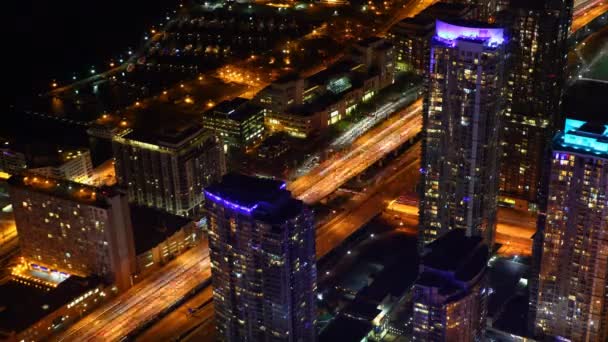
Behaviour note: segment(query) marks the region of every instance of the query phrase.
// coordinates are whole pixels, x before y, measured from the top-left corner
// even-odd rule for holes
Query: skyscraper
[[[413,287],[413,331],[414,341],[481,341],[485,330],[486,322],[486,271],[489,252],[481,237],[467,237],[464,230],[452,230],[428,245],[422,257],[419,276]]]
[[[509,2],[509,0],[448,0],[444,2],[453,3],[457,3],[473,5],[479,8],[474,19],[482,21],[487,21],[495,17],[496,13],[505,8]]]
[[[83,277],[94,275],[102,276],[115,283],[119,289],[123,290],[131,286],[131,277],[135,270],[135,250],[128,203],[124,193],[115,188],[97,188],[65,180],[56,179],[35,175],[14,175],[8,181],[22,255],[29,266],[50,271],[62,272]]]
[[[501,14],[499,21],[509,28],[509,49],[511,53],[509,64],[507,95],[508,104],[506,108],[503,122],[502,145],[503,161],[501,165],[500,188],[503,195],[535,204],[539,201],[540,180],[543,175],[541,170],[547,159],[551,140],[562,121],[559,117],[565,73],[567,50],[566,45],[571,18],[572,0],[513,0],[506,12]]]
[[[567,118],[563,132],[557,134],[553,142],[546,223],[537,234],[542,234],[543,243],[538,290],[538,304],[535,322],[537,335],[561,336],[574,341],[606,341],[608,337],[608,125],[604,122],[600,124]]]
[[[129,201],[145,206],[153,207],[182,216],[197,217],[200,213],[200,207],[204,198],[202,194],[203,188],[215,181],[219,180],[226,170],[224,155],[221,144],[213,134],[198,125],[186,125],[156,133],[145,131],[134,131],[126,135],[113,137],[113,150],[116,161],[116,174],[120,185],[125,186],[128,190]]]
[[[316,289],[315,229],[312,212],[305,207],[302,202],[293,198],[283,182],[232,174],[227,174],[222,181],[207,188],[205,192],[206,200],[205,204],[208,214],[214,304],[219,339],[225,341],[315,341],[315,311],[314,294]]]
[[[491,245],[494,238],[498,184],[499,132],[499,119],[504,109],[503,92],[503,71],[505,56],[504,46],[505,40],[503,29],[483,23],[473,22],[450,23],[437,20],[436,33],[431,43],[430,65],[427,73],[423,120],[422,161],[421,165],[422,181],[420,212],[419,242],[422,247],[451,229],[465,229],[470,236],[481,236]]]

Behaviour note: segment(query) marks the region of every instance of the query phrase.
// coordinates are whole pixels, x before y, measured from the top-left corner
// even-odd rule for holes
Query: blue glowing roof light
[[[608,155],[608,125],[594,125],[584,121],[568,118],[567,117],[565,124],[564,132],[557,135],[557,142],[561,147],[566,148],[583,151],[604,156]]]
[[[464,38],[484,40],[489,46],[495,46],[503,44],[505,40],[504,29],[496,27],[473,27],[451,24],[440,20],[436,20],[436,38],[442,41],[449,43],[453,46],[455,39]]]
[[[215,202],[246,214],[250,215],[254,209],[255,210],[258,206],[258,203],[250,207],[244,206],[238,204],[222,198],[209,192],[205,191],[204,193],[205,193],[206,198],[209,198]]]

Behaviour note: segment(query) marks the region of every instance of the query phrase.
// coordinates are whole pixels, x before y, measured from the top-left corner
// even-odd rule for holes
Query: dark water
[[[125,57],[128,48],[138,48],[144,33],[153,25],[158,25],[167,14],[177,8],[179,0],[62,0],[58,1],[44,0],[32,0],[28,2],[13,2],[13,7],[7,6],[2,9],[7,15],[9,30],[0,42],[5,60],[1,79],[3,83],[2,91],[3,95],[2,106],[9,109],[1,111],[0,135],[12,139],[17,145],[46,144],[61,146],[87,146],[94,150],[94,159],[105,160],[109,154],[108,146],[100,141],[93,141],[86,135],[86,127],[27,115],[22,112],[37,94],[49,90],[54,79],[61,85],[71,81],[73,74],[79,78],[85,76],[93,66],[98,71],[108,68],[109,61]]]
[[[101,70],[108,65],[110,59],[118,59],[121,54],[124,56],[128,47],[138,47],[144,32],[154,24],[158,25],[167,12],[172,11],[177,7],[178,0],[62,0],[58,1],[44,0],[32,0],[28,2],[17,2],[17,7],[8,11],[12,21],[12,30],[5,41],[3,50],[15,68],[11,68],[11,95],[26,95],[49,87],[53,78],[63,83],[73,76],[83,76],[94,66],[97,70]]]

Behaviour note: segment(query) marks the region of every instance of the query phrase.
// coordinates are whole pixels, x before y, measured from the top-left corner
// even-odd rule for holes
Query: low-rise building
[[[481,237],[468,237],[464,229],[454,229],[427,246],[421,262],[419,276],[413,288],[413,333],[415,341],[482,341],[486,325],[486,302],[487,298],[486,283],[486,272],[489,250]]]
[[[24,284],[25,280],[17,278],[0,285],[0,341],[41,341],[48,340],[51,335],[59,330],[63,329],[86,315],[115,294],[115,290],[105,284],[100,278],[94,277],[83,278],[71,276],[53,288],[41,288]]]
[[[166,263],[200,242],[202,235],[193,220],[161,211],[153,208],[131,205],[131,215],[135,245],[137,278],[141,278],[152,271],[156,270]]]
[[[71,149],[67,150],[59,149],[56,154],[48,155],[43,158],[37,158],[39,166],[33,166],[28,169],[29,172],[52,178],[64,179],[80,183],[89,183],[93,175],[93,167],[89,149]]]
[[[25,154],[21,152],[14,149],[10,141],[7,139],[0,138],[0,172],[5,174],[5,179],[9,175],[16,174],[24,171],[27,167],[26,158]]]
[[[90,151],[85,148],[62,148],[52,144],[48,145],[44,144],[31,143],[21,144],[0,138],[0,172],[8,175],[19,174],[24,172],[35,173],[43,176],[64,179],[81,183],[88,183],[93,175],[93,169]]]
[[[274,159],[279,157],[285,154],[290,150],[290,146],[289,135],[283,132],[279,132],[269,137],[261,144],[257,150],[257,157],[264,159]]]
[[[243,98],[235,98],[235,99],[224,101],[220,103],[212,109],[207,111],[203,114],[202,125],[209,130],[214,132],[224,144],[224,150],[233,147],[239,149],[245,149],[261,141],[264,133],[264,109]]]
[[[267,128],[271,131],[283,131],[295,137],[306,138],[324,131],[330,126],[340,121],[352,113],[360,103],[368,101],[383,88],[393,83],[395,65],[392,45],[381,38],[372,37],[356,44],[350,56],[319,72],[306,78],[302,78],[297,75],[290,75],[280,79],[262,90],[253,101],[265,109],[265,121]]]

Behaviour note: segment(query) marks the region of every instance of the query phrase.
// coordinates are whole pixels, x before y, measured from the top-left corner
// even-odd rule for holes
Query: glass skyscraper
[[[553,142],[546,222],[537,233],[542,235],[542,254],[538,284],[538,300],[535,324],[536,334],[540,336],[561,336],[573,341],[606,341],[608,337],[608,189],[608,124],[593,123],[568,118],[566,122],[564,131],[557,134]]]
[[[567,41],[571,18],[572,0],[512,0],[508,10],[501,14],[499,21],[509,28],[509,48],[511,55],[509,63],[508,82],[506,97],[508,104],[504,113],[502,145],[503,161],[501,166],[500,189],[503,195],[537,205],[542,194],[541,180],[544,175],[541,170],[546,164],[551,140],[563,121],[559,116],[566,71]]]
[[[436,20],[436,33],[431,43],[430,63],[426,81],[426,94],[424,104],[421,172],[423,185],[421,189],[419,243],[421,248],[443,234],[453,229],[463,229],[471,236],[481,236],[491,245],[494,238],[498,185],[499,133],[499,120],[504,108],[503,93],[503,70],[505,58],[505,38],[503,29],[489,24],[469,21],[450,23]]]
[[[285,190],[286,184],[280,181],[233,174],[227,174],[223,180],[205,189],[205,205],[208,215],[214,305],[219,341],[314,341],[316,337],[315,325],[316,315],[314,296],[316,285],[315,230],[312,212],[300,201],[292,198],[290,192]]]
[[[209,131],[196,124],[188,124],[157,132],[137,130],[123,136],[114,136],[112,145],[116,164],[116,173],[119,184],[127,188],[130,201],[145,206],[157,208],[177,215],[190,217],[196,219],[200,217],[200,209],[203,199],[202,189],[212,183],[219,180],[226,171],[225,158],[220,141]]]

